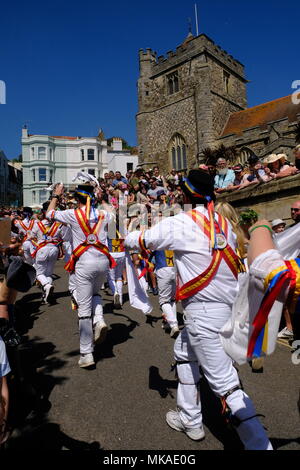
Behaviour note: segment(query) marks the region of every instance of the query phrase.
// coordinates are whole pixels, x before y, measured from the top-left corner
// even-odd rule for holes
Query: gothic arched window
[[[169,151],[171,166],[178,171],[181,170],[187,169],[187,165],[186,144],[184,138],[179,134],[175,134],[171,140],[169,146]]]
[[[178,71],[176,71],[168,75],[167,76],[168,90],[168,94],[170,95],[178,92],[179,90],[179,84]]]
[[[250,156],[254,155],[255,156],[256,156],[253,150],[247,147],[243,147],[240,151],[240,153],[239,162],[244,165],[246,163]]]

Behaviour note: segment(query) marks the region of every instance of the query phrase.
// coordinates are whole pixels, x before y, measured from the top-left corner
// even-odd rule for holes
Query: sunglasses
[[[299,208],[291,208],[291,212],[299,212],[300,210]]]

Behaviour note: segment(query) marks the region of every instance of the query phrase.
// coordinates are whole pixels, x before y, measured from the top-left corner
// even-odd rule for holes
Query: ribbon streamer
[[[289,291],[287,301],[287,305],[290,310],[299,313],[298,306],[300,307],[299,297],[300,293],[300,259],[296,258],[295,260],[285,261],[286,265],[276,269],[269,274],[265,280],[265,285],[267,289],[258,311],[252,324],[254,328],[251,335],[249,342],[247,354],[247,358],[250,359],[253,357],[261,357],[262,353],[266,353],[268,345],[268,317],[275,301],[280,295],[285,287],[288,287]]]

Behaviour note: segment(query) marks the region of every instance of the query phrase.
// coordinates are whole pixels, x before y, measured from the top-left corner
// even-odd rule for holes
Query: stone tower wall
[[[196,163],[195,157],[197,150],[197,134],[195,122],[194,96],[172,104],[172,111],[168,106],[160,108],[155,111],[144,116],[142,120],[137,119],[138,133],[140,137],[139,144],[143,151],[143,161],[151,162],[156,162],[159,166],[167,171],[171,168],[172,164],[170,160],[168,149],[170,141],[177,132],[184,138],[187,143],[187,159],[190,168]],[[181,122],[180,126],[177,121]],[[139,132],[139,125],[141,129]]]
[[[169,51],[166,59],[163,55],[159,57],[150,49],[140,51],[140,77],[138,81],[138,94],[139,110],[137,116],[137,127],[140,163],[147,161],[159,163],[166,172],[170,169],[171,163],[168,150],[170,141],[177,132],[185,139],[187,146],[187,158],[189,169],[195,165],[197,153],[207,146],[214,145],[226,123],[227,119],[232,112],[242,110],[246,105],[246,97],[244,73],[244,67],[219,47],[205,35],[201,35],[195,38],[190,37],[174,51]],[[170,95],[168,91],[168,75],[177,71],[179,79],[179,91]],[[223,70],[227,71],[230,75],[229,93],[225,95],[224,86]]]

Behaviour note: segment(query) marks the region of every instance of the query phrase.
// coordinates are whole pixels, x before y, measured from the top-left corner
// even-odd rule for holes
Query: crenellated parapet
[[[191,60],[192,57],[203,54],[221,63],[229,69],[230,71],[246,81],[244,74],[244,65],[220,47],[214,41],[204,34],[202,34],[196,37],[190,36],[180,45],[174,50],[168,51],[165,56],[161,54],[158,58],[156,52],[149,48],[145,51],[141,48],[139,52],[140,66],[142,63],[142,68],[146,61],[150,67],[148,69],[151,75],[154,76],[164,73],[168,69],[172,67],[177,67],[186,61]]]
[[[177,167],[184,163],[180,156],[176,159],[172,154],[172,143],[176,135],[180,135],[181,142],[185,142],[186,163],[188,167],[192,167],[196,161],[196,155],[201,149],[212,145],[220,135],[230,114],[242,110],[247,106],[246,89],[246,81],[244,73],[244,66],[204,34],[195,37],[191,34],[174,50],[170,50],[164,55],[159,56],[151,48],[139,50],[140,75],[138,81],[138,102],[137,127],[139,150],[141,161],[161,161],[161,165],[167,170],[177,162]]]

